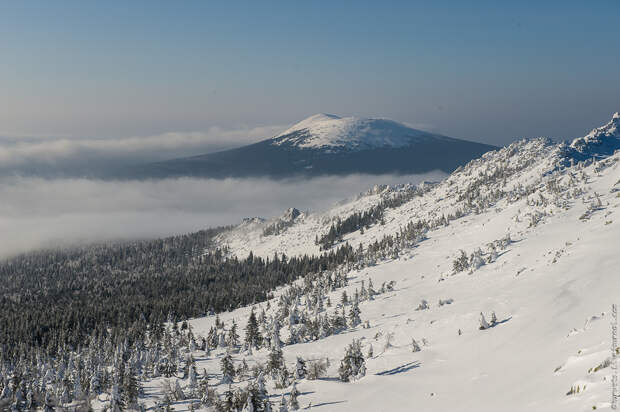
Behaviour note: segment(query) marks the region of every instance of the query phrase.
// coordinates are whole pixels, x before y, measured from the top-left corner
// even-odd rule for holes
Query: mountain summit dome
[[[341,117],[329,114],[317,114],[303,120],[272,139],[274,145],[281,145],[292,146],[302,149],[318,149],[355,151],[379,148],[399,148],[434,139],[443,139],[443,136],[438,135],[412,128],[406,125],[389,119],[375,118]]]
[[[356,174],[380,175],[385,174],[412,174],[439,171],[448,173],[496,147],[490,145],[452,138],[416,129],[389,119],[374,118],[343,117],[321,113],[309,117],[297,123],[278,135],[246,146],[228,150],[144,165],[131,170],[131,177],[151,178],[158,177],[195,176],[216,178],[239,177],[261,177],[282,178]]]

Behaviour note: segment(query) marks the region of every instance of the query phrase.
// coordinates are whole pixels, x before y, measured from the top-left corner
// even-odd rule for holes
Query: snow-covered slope
[[[279,290],[271,301],[257,305],[254,310],[265,319],[263,332],[268,337],[279,324],[282,340],[292,342],[282,348],[288,370],[294,369],[297,356],[309,361],[328,358],[330,365],[321,380],[298,379],[300,407],[328,411],[567,411],[606,410],[611,407],[612,353],[620,352],[620,348],[612,347],[611,305],[620,301],[620,228],[620,150],[606,156],[597,152],[577,163],[567,145],[540,138],[520,141],[469,163],[442,182],[423,186],[379,187],[321,213],[297,213],[291,209],[282,217],[269,221],[250,219],[218,240],[234,254],[244,257],[251,249],[257,255],[321,253],[314,239],[328,233],[332,225],[352,214],[387,204],[382,220],[345,235],[332,249],[348,242],[356,248],[362,243],[359,262]],[[359,338],[367,369],[365,376],[351,382],[340,382],[338,369],[347,345]],[[350,297],[360,295],[361,323],[336,332],[325,329],[341,312],[343,290]],[[193,353],[199,371],[206,367],[212,387],[222,394],[229,386],[221,383],[220,363],[227,349],[221,346],[207,356],[201,350]],[[237,366],[245,362],[251,367],[268,361],[269,348],[233,351],[232,357]],[[219,315],[225,326],[217,333],[228,334],[234,320],[243,331],[250,312],[249,306]],[[288,399],[292,386],[279,387],[269,378],[266,384],[276,411],[282,394]],[[216,319],[212,316],[190,321],[194,335],[207,336]],[[300,334],[299,316],[322,330],[316,339],[290,337]],[[617,136],[609,129],[596,135],[596,146],[615,147]],[[158,379],[146,383],[146,395],[154,398],[161,395]],[[288,223],[275,234],[266,234],[264,229],[282,220]],[[254,379],[242,373],[232,387],[244,387]],[[403,237],[408,227],[416,227],[415,238]],[[492,326],[481,331],[481,312]],[[176,410],[188,410],[187,400],[174,404]],[[347,286],[333,284],[335,279],[347,277]],[[352,307],[350,300],[342,306],[348,314]],[[389,203],[389,199],[406,198],[406,202]],[[368,293],[371,279],[376,293]],[[391,242],[380,242],[390,236]]]
[[[396,148],[403,147],[431,139],[446,139],[445,137],[414,129],[400,123],[386,119],[377,119],[350,117],[343,118],[329,114],[316,114],[301,121],[272,139],[274,145],[288,145],[306,149],[339,150],[363,150],[386,147]]]

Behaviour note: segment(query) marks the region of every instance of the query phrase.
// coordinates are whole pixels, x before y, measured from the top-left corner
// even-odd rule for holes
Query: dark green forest
[[[85,343],[91,334],[103,335],[121,329],[128,329],[136,325],[160,324],[170,319],[179,320],[225,311],[266,300],[273,289],[306,274],[319,272],[354,259],[354,250],[348,244],[320,257],[308,256],[289,258],[283,255],[265,259],[250,255],[244,259],[228,257],[225,249],[213,249],[212,238],[223,229],[210,229],[191,234],[154,240],[95,245],[65,250],[49,250],[21,255],[0,263],[0,347],[2,355],[9,358],[36,348],[43,348],[51,355],[65,345],[75,348]]]

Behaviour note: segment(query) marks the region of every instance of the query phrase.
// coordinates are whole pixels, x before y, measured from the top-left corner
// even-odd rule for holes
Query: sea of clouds
[[[61,137],[0,137],[0,258],[41,248],[64,246],[110,240],[151,238],[191,232],[205,228],[235,224],[245,217],[259,216],[269,218],[280,214],[290,207],[312,211],[323,210],[339,201],[365,191],[377,184],[418,183],[424,180],[439,180],[445,176],[441,172],[410,176],[371,176],[365,175],[331,176],[308,179],[273,180],[265,178],[241,178],[219,179],[187,178],[151,180],[109,180],[93,177],[99,173],[88,173],[103,170],[224,149],[254,142],[277,134],[283,126],[267,126],[252,129],[246,128],[227,130],[213,128],[206,132],[168,133],[156,136],[118,139],[80,139]]]

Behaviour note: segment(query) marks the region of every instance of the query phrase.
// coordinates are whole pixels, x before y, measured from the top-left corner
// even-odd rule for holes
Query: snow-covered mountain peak
[[[277,136],[277,137],[282,136],[298,131],[309,128],[321,122],[333,120],[338,120],[343,118],[336,115],[324,113],[318,113],[307,118],[295,124],[288,129]]]
[[[605,125],[598,128],[593,129],[589,134],[585,136],[586,138],[590,137],[609,136],[620,137],[620,112],[615,112],[612,117],[612,120]]]
[[[291,207],[293,208],[288,208],[285,212],[280,218],[283,221],[291,222],[293,221],[302,214],[297,208]]]
[[[610,155],[616,150],[620,149],[620,112],[613,113],[611,121],[604,125],[594,129],[589,133],[583,137],[578,138],[573,140],[570,147],[578,157],[597,157]]]
[[[330,149],[361,150],[385,147],[399,148],[407,146],[414,143],[432,138],[439,139],[444,139],[444,137],[411,128],[403,124],[387,119],[376,118],[340,117],[329,114],[316,114],[294,125],[279,135],[273,138],[273,145],[289,145],[306,149]]]

